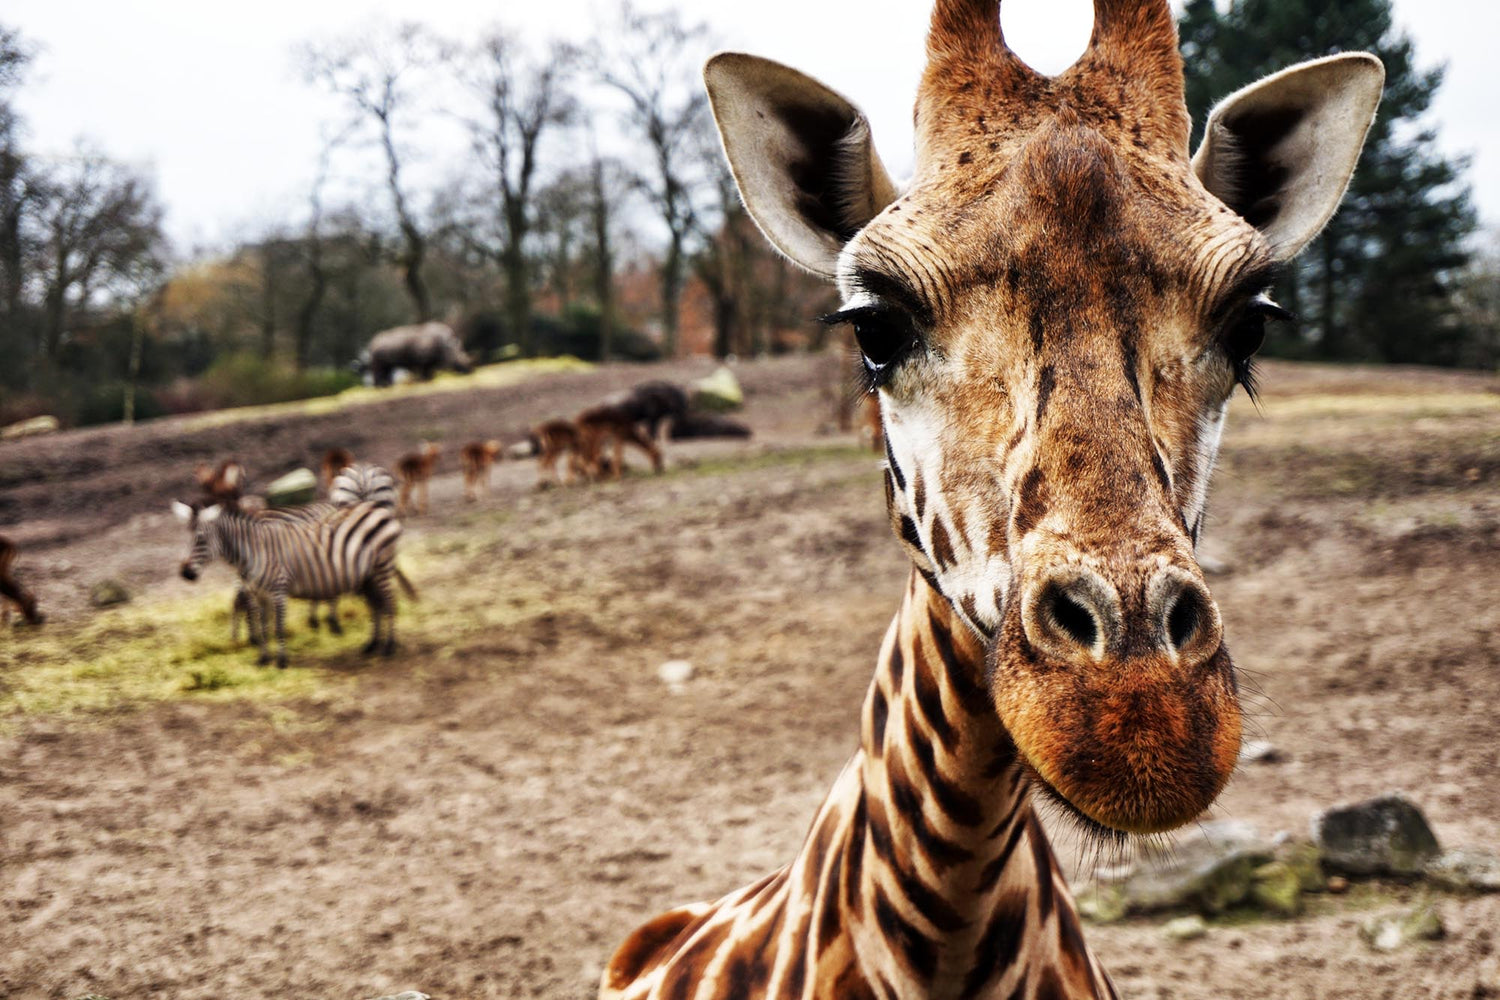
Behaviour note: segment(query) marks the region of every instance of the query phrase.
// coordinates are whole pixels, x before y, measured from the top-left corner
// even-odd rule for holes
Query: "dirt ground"
[[[423,599],[401,609],[399,656],[368,663],[353,653],[363,636],[292,649],[300,687],[199,692],[187,683],[91,709],[24,710],[16,697],[42,648],[24,632],[0,636],[0,997],[369,997],[416,988],[440,998],[590,997],[607,954],[636,924],[675,902],[720,895],[791,859],[819,801],[855,744],[857,709],[906,572],[883,515],[878,462],[850,436],[824,436],[826,359],[791,358],[740,366],[756,441],[669,447],[668,475],[537,493],[532,463],[498,467],[493,494],[474,506],[460,501],[454,452],[468,437],[504,435],[646,377],[686,378],[709,370],[700,362],[549,376],[505,389],[412,396],[343,413],[201,428],[179,420],[0,444],[0,530],[24,545],[20,569],[51,615],[49,641],[74,644],[80,685],[108,642],[150,642],[166,659],[182,638],[132,617],[223,596],[225,633],[232,575],[220,566],[195,588],[174,576],[187,540],[164,509],[196,461],[236,453],[260,482],[336,443],[385,462],[427,436],[450,446],[428,516],[411,521],[402,551]],[[1315,810],[1397,789],[1423,806],[1443,843],[1500,851],[1500,735],[1500,380],[1473,375],[1266,365],[1263,413],[1237,402],[1218,477],[1205,549],[1229,568],[1213,579],[1256,729],[1281,755],[1240,772],[1212,814],[1303,835]],[[1154,920],[1086,928],[1128,998],[1480,998],[1500,953],[1500,897],[1437,896],[1447,937],[1386,956],[1369,951],[1356,933],[1363,918],[1414,901],[1420,888],[1381,884],[1319,902],[1297,921],[1222,920],[1200,941],[1169,943]],[[122,609],[92,611],[84,595],[102,576],[122,579],[138,596]],[[657,679],[659,663],[687,658],[696,673],[676,692]],[[345,620],[362,633],[365,613],[350,605]]]

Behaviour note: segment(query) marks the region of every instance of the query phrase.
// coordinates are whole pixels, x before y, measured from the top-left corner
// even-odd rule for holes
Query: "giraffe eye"
[[[1293,315],[1264,295],[1254,297],[1232,321],[1223,334],[1222,346],[1234,369],[1235,381],[1245,389],[1252,399],[1256,399],[1256,372],[1254,356],[1264,344],[1267,322],[1294,319]]]
[[[850,309],[824,317],[824,322],[836,325],[846,323],[852,326],[862,357],[862,362],[873,388],[883,384],[894,367],[909,354],[919,341],[918,335],[909,317],[901,310],[883,306],[869,306]]]

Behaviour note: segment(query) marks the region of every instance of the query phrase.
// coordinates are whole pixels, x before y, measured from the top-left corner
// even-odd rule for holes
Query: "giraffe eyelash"
[[[872,304],[845,309],[820,318],[820,322],[832,326],[848,324],[852,326],[861,356],[864,393],[871,393],[886,385],[895,371],[920,343],[920,337],[913,322],[904,310],[881,304]]]

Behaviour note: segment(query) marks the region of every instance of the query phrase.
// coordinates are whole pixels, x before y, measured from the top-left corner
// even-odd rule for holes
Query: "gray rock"
[[[57,432],[60,427],[58,418],[51,415],[41,415],[17,422],[0,428],[0,439],[7,440]]]
[[[1256,869],[1273,860],[1273,851],[1250,824],[1234,822],[1211,822],[1203,824],[1199,831],[1174,845],[1170,852],[1144,865],[1123,883],[1126,909],[1131,913],[1152,913],[1181,908],[1191,908],[1210,915],[1219,913],[1249,897]]]
[[[429,995],[415,991],[406,991],[396,995],[377,998],[373,998],[373,1000],[430,1000]]]
[[[1445,929],[1435,907],[1429,903],[1405,912],[1373,917],[1365,921],[1360,928],[1361,935],[1373,950],[1384,952],[1395,951],[1413,942],[1425,940],[1436,940],[1444,937]]]
[[[119,580],[108,578],[97,582],[90,588],[89,595],[90,604],[97,608],[102,608],[125,603],[131,600],[131,593]]]
[[[1315,844],[1307,842],[1289,841],[1278,846],[1276,850],[1276,858],[1287,865],[1297,876],[1301,890],[1305,892],[1322,892],[1327,890],[1327,879],[1323,871],[1321,853]]]
[[[1162,934],[1170,940],[1179,941],[1187,941],[1202,938],[1207,934],[1209,929],[1207,924],[1201,916],[1194,914],[1173,919],[1162,925]]]
[[[1427,864],[1425,871],[1427,879],[1449,890],[1484,893],[1500,892],[1500,857],[1481,850],[1465,848],[1447,850]]]
[[[280,507],[295,506],[309,503],[316,499],[317,487],[317,478],[311,469],[299,468],[285,474],[274,481],[266,488],[265,498],[272,507]]]
[[[694,673],[693,665],[689,661],[677,659],[663,662],[658,668],[658,676],[660,680],[674,688],[679,687],[691,679]]]
[[[1392,794],[1353,805],[1336,807],[1314,816],[1311,825],[1313,838],[1320,849],[1326,866],[1349,874],[1410,876],[1419,875],[1440,852],[1438,841],[1417,806],[1402,795]]]
[[[1127,903],[1125,893],[1119,885],[1097,884],[1077,894],[1075,902],[1081,917],[1094,923],[1112,923],[1123,919],[1127,913]]]

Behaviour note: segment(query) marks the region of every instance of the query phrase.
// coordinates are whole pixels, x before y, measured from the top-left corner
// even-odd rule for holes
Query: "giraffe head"
[[[917,567],[988,646],[988,681],[998,714],[1036,780],[1080,817],[1115,832],[1153,832],[1185,824],[1213,802],[1235,765],[1241,732],[1235,678],[1218,611],[1194,556],[1226,404],[1238,384],[1250,389],[1251,359],[1278,308],[1265,295],[1276,269],[1313,238],[1338,206],[1379,99],[1384,70],[1374,57],[1354,53],[1302,64],[1241,90],[1214,110],[1199,150],[1192,156],[1175,26],[1166,0],[1095,0],[1094,36],[1080,61],[1056,78],[1035,73],[1005,46],[996,0],[938,0],[927,41],[928,63],[917,95],[915,176],[902,188],[892,183],[874,151],[866,118],[845,99],[801,73],[754,56],[718,54],[704,72],[722,142],[747,207],[770,241],[795,262],[836,282],[882,408],[888,451],[887,491],[892,524]]]

